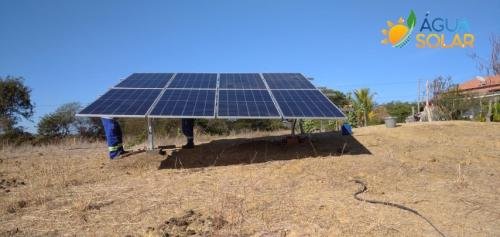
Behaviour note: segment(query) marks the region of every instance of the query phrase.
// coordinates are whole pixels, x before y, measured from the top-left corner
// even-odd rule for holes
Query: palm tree
[[[370,89],[368,88],[360,88],[362,89],[355,90],[354,93],[355,98],[355,102],[359,110],[360,109],[361,110],[363,117],[364,126],[367,126],[368,119],[368,115],[372,110],[374,105],[373,102],[374,93],[370,93]]]

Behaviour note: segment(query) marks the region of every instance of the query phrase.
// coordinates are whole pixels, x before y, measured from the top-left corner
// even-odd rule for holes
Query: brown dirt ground
[[[419,211],[447,236],[500,236],[500,124],[492,124],[456,121],[419,124],[406,124],[393,129],[377,126],[355,129],[355,137],[343,137],[336,133],[313,134],[310,141],[285,146],[282,136],[256,133],[212,139],[204,137],[198,139],[206,142],[191,150],[177,150],[164,155],[140,153],[115,161],[107,160],[105,143],[92,144],[68,141],[64,144],[41,147],[3,147],[0,157],[0,236],[57,236],[61,235],[94,236],[348,236],[438,236],[437,232],[427,223],[412,213],[392,207],[361,202],[354,199],[352,194],[360,188],[351,179],[359,179],[365,181],[369,190],[360,197],[402,204]],[[181,143],[182,138],[164,140],[164,144]]]

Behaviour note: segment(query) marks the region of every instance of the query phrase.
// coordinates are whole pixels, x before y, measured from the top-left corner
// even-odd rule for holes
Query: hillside
[[[358,197],[401,204],[416,210],[428,219],[447,236],[500,236],[500,124],[455,121],[403,125],[393,129],[377,126],[355,129],[354,137],[343,137],[336,133],[313,134],[310,142],[287,145],[283,144],[280,134],[246,134],[252,138],[237,136],[214,138],[199,137],[204,143],[191,150],[174,150],[164,155],[140,153],[115,161],[108,161],[105,143],[92,144],[68,141],[64,144],[41,147],[4,147],[0,156],[0,236],[57,236],[61,235],[112,236],[187,236],[191,235],[228,236],[440,236],[429,224],[414,214],[397,208],[358,201],[352,195],[361,187],[352,180],[363,180],[369,189]],[[165,144],[181,144],[182,138],[161,141]]]

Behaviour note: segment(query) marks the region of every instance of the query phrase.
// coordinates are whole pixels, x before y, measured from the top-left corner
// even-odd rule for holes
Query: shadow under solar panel
[[[173,75],[173,73],[134,73],[114,87],[118,88],[164,88]]]
[[[162,90],[159,89],[112,89],[78,113],[81,115],[96,116],[114,116],[119,115],[130,116],[145,116],[147,112]]]
[[[219,90],[218,107],[218,117],[223,118],[229,118],[233,117],[244,118],[280,118],[280,115],[277,110],[268,91],[266,90],[223,90]]]
[[[166,89],[165,91],[151,112],[149,117],[176,117],[180,118],[184,117],[201,118],[215,118],[215,90],[197,89],[193,90],[189,89]]]

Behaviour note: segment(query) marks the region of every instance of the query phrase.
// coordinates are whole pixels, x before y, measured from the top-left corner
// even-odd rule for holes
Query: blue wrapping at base
[[[350,124],[346,123],[344,123],[341,128],[342,135],[352,135],[353,131],[352,133],[352,128]]]
[[[105,118],[101,118],[105,133],[109,152],[109,156],[111,160],[112,159],[118,156],[124,152],[122,141],[122,132],[119,124],[115,119]]]

